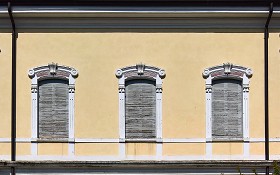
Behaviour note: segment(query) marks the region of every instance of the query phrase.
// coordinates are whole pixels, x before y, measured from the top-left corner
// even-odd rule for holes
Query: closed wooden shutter
[[[218,80],[213,81],[212,94],[212,135],[213,139],[230,140],[239,140],[243,138],[243,109],[242,111],[243,103],[243,97],[242,86],[241,81],[228,79],[224,79]]]
[[[125,121],[126,139],[147,139],[156,138],[156,90],[154,81],[146,80],[132,80],[126,82],[126,90],[125,113]]]
[[[38,132],[39,138],[46,139],[53,139],[68,138],[68,86],[67,81],[61,80],[44,80],[39,83],[39,95],[38,106],[39,128]]]

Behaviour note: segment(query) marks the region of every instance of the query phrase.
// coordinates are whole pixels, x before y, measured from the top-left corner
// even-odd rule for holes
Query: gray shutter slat
[[[126,125],[125,124],[126,136],[127,139],[145,139],[156,138],[156,99],[155,82],[148,80],[131,80],[126,83],[126,104],[125,115],[126,115],[125,119]]]
[[[68,138],[68,86],[67,81],[61,80],[44,80],[39,83],[39,87],[38,114],[39,130],[38,132],[39,138],[46,139],[51,139]]]
[[[228,140],[241,139],[243,138],[243,109],[242,111],[243,103],[243,95],[241,81],[235,80],[226,79],[222,80],[217,80],[213,81],[212,94],[212,135],[213,139],[219,139],[223,140],[224,139]]]

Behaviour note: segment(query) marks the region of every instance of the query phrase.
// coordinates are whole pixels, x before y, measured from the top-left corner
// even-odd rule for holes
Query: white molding
[[[119,136],[120,142],[124,142],[125,138],[125,80],[123,76],[119,78]]]
[[[119,155],[120,159],[125,159],[126,155],[126,148],[124,147],[126,147],[125,143],[120,143],[119,146]]]
[[[76,138],[73,140],[69,139],[63,142],[80,143],[123,143],[123,141],[118,140],[120,139],[104,138]],[[208,141],[204,138],[163,138],[162,140],[157,142],[158,143],[201,143],[210,143],[213,141]],[[18,143],[37,143],[37,139],[27,138],[17,138],[16,141]],[[261,142],[265,142],[265,138],[249,138],[248,140],[243,143],[249,142],[250,143]],[[10,143],[12,139],[8,138],[0,138],[0,143]],[[269,142],[280,142],[280,138],[276,137],[277,138],[271,138],[270,137]],[[45,143],[41,141],[40,143]]]
[[[243,145],[243,154],[244,158],[246,158],[250,156],[250,143],[248,142],[244,142]]]
[[[212,158],[212,143],[210,142],[206,142],[206,149],[205,147],[206,151],[205,149],[206,155],[206,159],[209,160],[207,159],[211,160]]]
[[[160,160],[162,159],[163,148],[163,144],[161,143],[157,143],[156,146],[156,156],[157,158],[155,159]]]
[[[38,154],[38,143],[34,142],[32,142],[31,145],[31,155],[35,156],[36,155]]]
[[[75,106],[74,104],[75,84],[75,80],[78,76],[78,71],[71,67],[60,65],[54,63],[50,63],[50,64],[33,68],[28,71],[28,75],[31,80],[31,103],[32,101],[31,108],[32,113],[31,116],[31,127],[32,125],[31,134],[32,140],[36,140],[38,137],[38,105],[37,107],[38,101],[38,83],[42,78],[42,80],[47,78],[58,79],[63,79],[68,80],[69,93],[68,106],[68,117],[69,123],[68,121],[69,129],[69,137],[68,141],[70,141],[74,139],[74,110]],[[32,144],[31,150],[32,154],[36,152],[37,152],[37,144]],[[72,148],[71,144],[68,149]],[[59,72],[63,72],[63,74],[59,74]]]
[[[248,141],[249,137],[249,83],[249,79],[252,75],[252,70],[249,68],[231,64],[232,63],[224,63],[223,65],[215,66],[205,69],[202,74],[205,79],[205,83],[206,103],[206,139],[210,141],[211,139],[212,141],[212,105],[212,83],[213,79],[238,79],[242,81],[243,93],[243,139]]]
[[[68,146],[68,155],[70,156],[74,156],[75,154],[75,143],[69,143]]]

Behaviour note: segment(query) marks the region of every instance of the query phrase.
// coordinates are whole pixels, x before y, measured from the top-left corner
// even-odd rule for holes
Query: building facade
[[[238,166],[245,173],[251,173],[254,168],[261,173],[265,173],[265,166],[272,166],[272,161],[280,158],[280,139],[278,109],[279,102],[280,50],[279,2],[274,2],[274,9],[269,27],[269,147],[270,161],[265,161],[265,128],[264,29],[269,13],[270,3],[259,1],[251,1],[251,7],[240,1],[225,2],[221,1],[205,2],[177,1],[171,2],[147,1],[127,2],[123,1],[111,2],[107,1],[77,2],[47,1],[41,4],[23,1],[11,3],[17,36],[16,55],[16,161],[11,161],[11,148],[12,46],[11,23],[6,2],[0,5],[0,73],[1,93],[0,108],[1,115],[0,130],[0,174],[10,174],[10,167],[15,167],[17,174],[100,174],[136,174],[140,172],[144,174],[181,174],[205,174],[238,173]]]

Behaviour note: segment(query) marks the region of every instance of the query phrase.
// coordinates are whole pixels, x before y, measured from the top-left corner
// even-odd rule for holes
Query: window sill
[[[47,139],[43,138],[45,139],[38,138],[33,141],[31,142],[44,143],[65,143],[74,142],[74,140],[73,139],[65,138],[61,139],[63,138],[59,139]]]
[[[208,142],[217,142],[215,143],[221,142],[219,143],[228,142],[244,142],[246,141],[242,138],[238,138],[234,139],[213,139],[210,141]]]
[[[157,138],[153,139],[124,139],[124,142],[127,143],[162,143],[163,142],[162,139],[159,138],[155,139]]]

